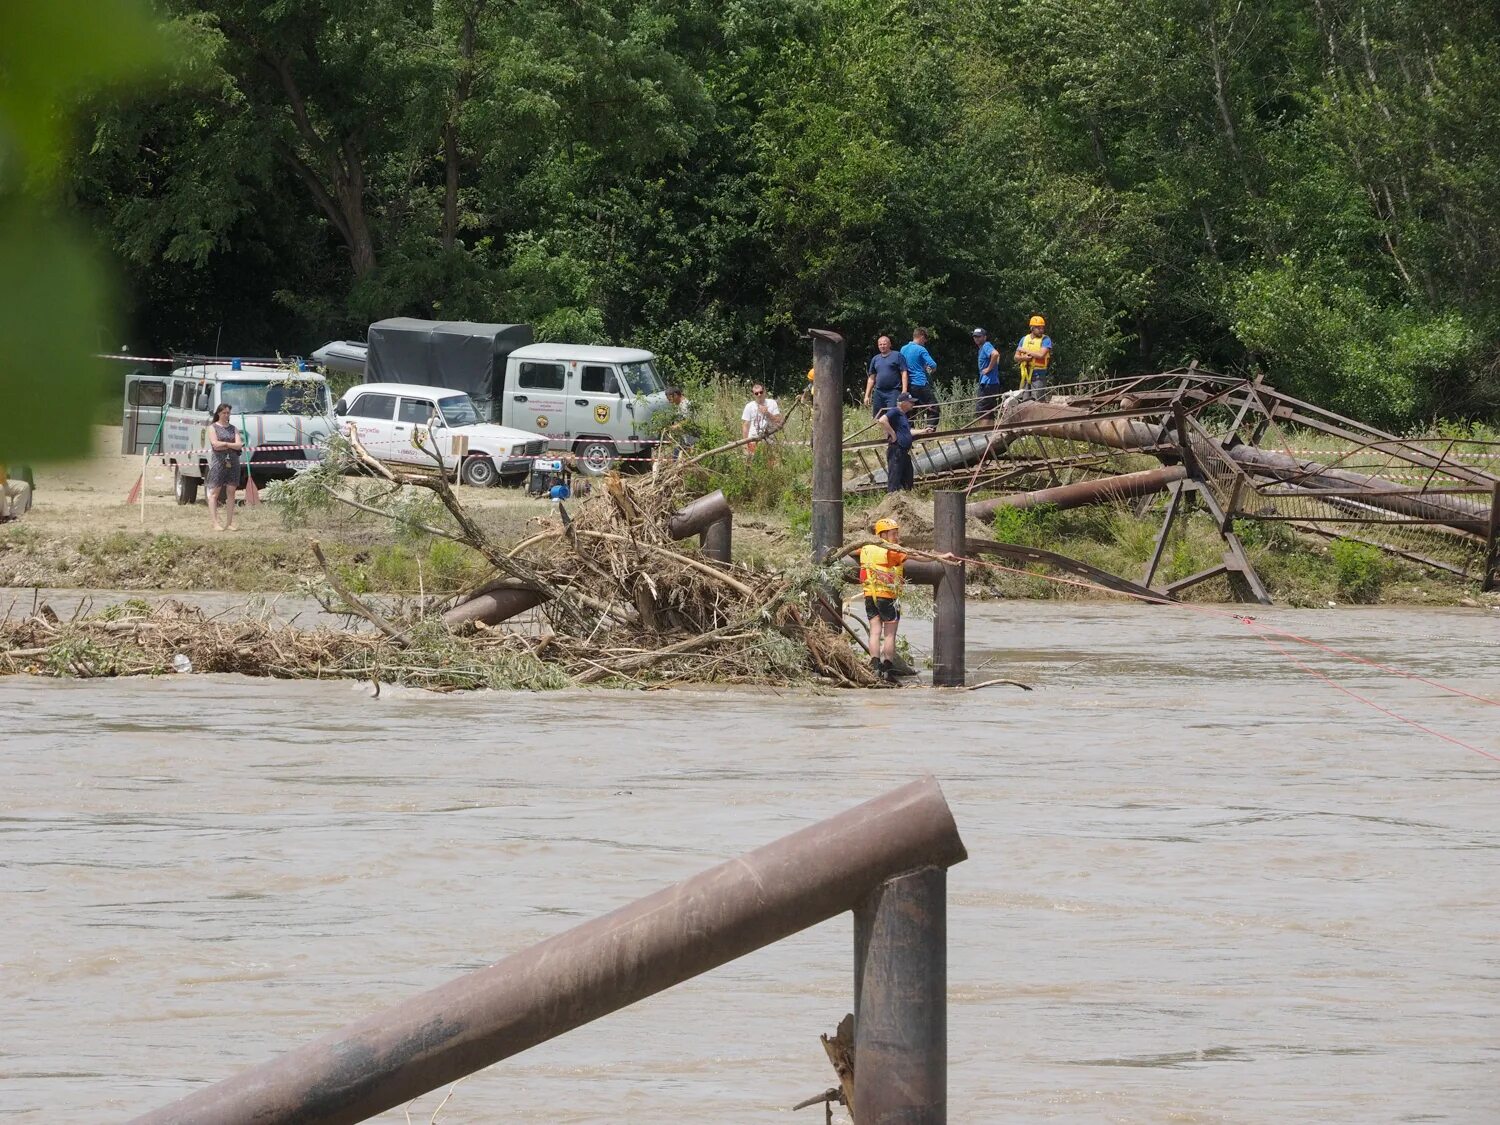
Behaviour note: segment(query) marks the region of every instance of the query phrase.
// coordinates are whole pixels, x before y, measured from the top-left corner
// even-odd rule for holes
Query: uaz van
[[[190,363],[176,368],[168,376],[138,371],[127,377],[121,448],[125,454],[161,453],[174,468],[174,494],[179,504],[193,504],[207,471],[210,412],[222,402],[231,406],[232,420],[245,437],[246,454],[242,459],[242,472],[253,472],[257,483],[292,476],[300,464],[322,458],[321,447],[334,427],[328,388],[323,375],[297,367],[249,365],[240,360]]]

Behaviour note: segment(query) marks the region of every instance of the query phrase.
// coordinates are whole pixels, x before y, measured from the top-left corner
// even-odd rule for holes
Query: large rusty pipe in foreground
[[[339,1125],[357,1122],[852,908],[889,878],[925,867],[945,868],[967,857],[951,813],[936,781],[930,775],[462,977],[137,1119],[136,1125]]]
[[[968,511],[971,518],[989,520],[1001,508],[1028,509],[1043,506],[1066,509],[1097,503],[1134,498],[1162,491],[1172,483],[1184,479],[1188,473],[1183,466],[1169,466],[1162,468],[1085,481],[1027,492],[1015,493],[971,504]]]
[[[853,1117],[861,1125],[943,1125],[946,1121],[946,870],[932,866],[885,882],[855,910],[855,1001]]]
[[[811,520],[812,560],[820,565],[843,542],[843,483],[842,479],[843,373],[846,343],[839,333],[815,328],[810,333],[813,344],[813,394]]]

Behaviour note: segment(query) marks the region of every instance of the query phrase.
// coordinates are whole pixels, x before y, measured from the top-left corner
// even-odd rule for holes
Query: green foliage
[[[1500,83],[1500,8],[1480,0],[1234,4],[1212,0],[944,0],[921,6],[858,0],[774,0],[724,6],[692,0],[414,0],[159,0],[177,43],[172,79],[147,106],[99,97],[89,120],[88,151],[66,166],[77,207],[127,264],[140,348],[224,346],[242,352],[302,351],[390,314],[533,322],[542,338],[652,346],[669,378],[693,384],[761,377],[783,392],[802,383],[809,325],[834,325],[849,339],[848,384],[857,385],[876,334],[928,323],[943,385],[972,388],[971,325],[984,323],[1003,348],[1035,310],[1048,315],[1059,381],[1108,369],[1158,370],[1193,357],[1216,369],[1264,369],[1271,382],[1324,405],[1396,427],[1438,415],[1493,419],[1500,407]],[[91,299],[65,246],[55,265],[34,244],[0,245],[39,292]],[[67,58],[69,82],[99,71]]]
[[[1052,505],[1041,505],[1036,507],[1024,509],[1003,506],[995,512],[992,523],[996,539],[1003,543],[1051,549],[1059,534],[1059,511]]]
[[[1340,539],[1331,543],[1327,552],[1333,561],[1338,589],[1347,600],[1358,603],[1372,603],[1377,601],[1390,569],[1383,553],[1374,547],[1353,541]]]
[[[0,6],[0,293],[5,294],[0,317],[0,454],[11,460],[53,458],[84,454],[90,449],[92,413],[101,387],[98,362],[92,358],[103,332],[113,348],[115,311],[111,281],[87,234],[59,210],[60,170],[68,148],[70,119],[80,100],[102,87],[117,91],[165,66],[167,43],[143,5],[127,0],[55,0],[49,3],[13,3]]]

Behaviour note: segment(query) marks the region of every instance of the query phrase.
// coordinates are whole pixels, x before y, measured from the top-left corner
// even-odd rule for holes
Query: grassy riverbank
[[[0,586],[144,590],[215,590],[250,593],[295,592],[321,575],[307,544],[314,537],[353,591],[410,595],[458,592],[486,573],[481,559],[466,547],[423,535],[399,535],[377,518],[346,510],[309,513],[292,527],[272,503],[240,510],[238,534],[213,533],[204,504],[180,507],[170,497],[170,471],[158,466],[148,470],[146,511],[123,503],[141,469],[140,460],[118,455],[118,428],[100,426],[95,456],[87,462],[39,471],[36,507],[22,521],[0,527]],[[1475,585],[1348,541],[1325,541],[1273,524],[1245,523],[1237,527],[1252,560],[1277,602],[1290,605],[1365,604],[1500,604],[1496,595],[1481,595]],[[748,457],[738,450],[712,457],[703,467],[702,489],[723,488],[735,510],[735,557],[770,567],[799,565],[807,557],[810,516],[810,407],[782,399],[789,422],[776,448]],[[1139,578],[1150,555],[1161,519],[1159,509],[1139,515],[1128,505],[1101,505],[1072,511],[1003,511],[989,526],[971,522],[970,535],[1044,548],[1117,574]],[[497,542],[517,542],[552,518],[552,506],[512,488],[462,489],[460,495]],[[722,378],[687,386],[704,448],[737,438],[744,388]],[[1172,582],[1216,564],[1224,549],[1209,520],[1198,514],[1174,531],[1157,579]],[[846,507],[845,532],[854,537],[893,506],[903,514],[907,542],[929,544],[931,504],[918,496],[889,499],[877,494],[851,497]],[[1075,599],[1102,596],[1034,574],[986,567],[971,571],[973,593],[998,597]],[[1193,600],[1229,601],[1228,581],[1215,578],[1190,592]],[[867,413],[853,406],[846,411],[845,433],[866,438]],[[966,405],[946,412],[955,422]]]

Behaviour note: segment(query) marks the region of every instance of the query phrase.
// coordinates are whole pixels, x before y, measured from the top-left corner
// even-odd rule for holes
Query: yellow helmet
[[[812,383],[815,379],[815,368],[809,367],[807,374],[807,380]]]
[[[896,520],[889,518],[883,518],[876,521],[874,525],[874,531],[877,535],[885,532],[899,529],[899,524]]]
[[[1029,321],[1029,327],[1044,327],[1047,325],[1044,317],[1040,315],[1033,315]]]

